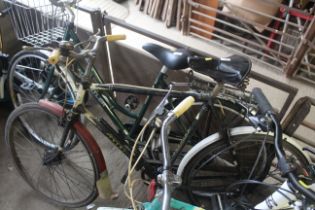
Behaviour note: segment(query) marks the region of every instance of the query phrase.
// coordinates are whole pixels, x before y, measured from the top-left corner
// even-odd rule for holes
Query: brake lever
[[[252,108],[254,107],[248,107],[248,104],[244,104],[241,102],[237,103],[242,107],[243,110],[245,110],[244,114],[249,120],[252,125],[257,129],[259,129],[265,132],[267,132],[270,127],[270,123],[267,119],[265,115],[257,115],[257,112],[253,109]]]

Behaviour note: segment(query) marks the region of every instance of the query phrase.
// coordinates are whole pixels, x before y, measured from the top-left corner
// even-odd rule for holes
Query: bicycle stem
[[[163,171],[165,170],[169,170],[170,168],[170,160],[169,145],[167,140],[168,138],[168,131],[167,131],[169,126],[176,118],[175,114],[172,112],[170,112],[167,116],[167,117],[163,122],[161,130],[162,143],[163,161]]]
[[[194,102],[194,98],[190,96],[185,99],[171,111],[168,113],[166,118],[163,122],[161,129],[161,140],[162,144],[163,162],[163,173],[159,176],[161,183],[162,181],[164,191],[163,192],[162,210],[169,210],[171,194],[171,184],[178,182],[176,175],[172,174],[170,171],[171,162],[170,155],[168,140],[168,129],[170,124],[178,118],[191,107]]]
[[[161,178],[161,182],[163,183],[163,193],[162,210],[168,210],[169,208],[170,199],[171,195],[171,190],[169,184],[169,178],[170,176],[169,172],[170,166],[170,156],[168,140],[168,128],[171,123],[176,119],[176,115],[172,112],[169,112],[166,119],[163,122],[161,129],[161,140],[162,144],[163,160],[163,172],[160,178]]]

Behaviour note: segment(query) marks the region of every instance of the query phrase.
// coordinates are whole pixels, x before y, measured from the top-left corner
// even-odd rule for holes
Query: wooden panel
[[[191,14],[191,18],[192,18],[210,26],[214,26],[215,22],[215,20],[211,19],[195,14]],[[218,8],[219,3],[218,0],[194,0],[194,2],[196,2],[206,6],[214,8]],[[200,8],[193,8],[193,9],[206,15],[214,17],[216,16],[216,12],[214,11],[210,11]],[[190,31],[198,34],[206,38],[211,39],[212,36],[210,34],[193,29]],[[197,26],[197,27],[209,32],[211,32],[214,30],[204,26],[200,25],[196,23],[191,23],[192,26]]]

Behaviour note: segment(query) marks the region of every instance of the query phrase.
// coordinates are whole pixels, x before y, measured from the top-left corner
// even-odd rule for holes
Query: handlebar
[[[94,35],[89,38],[89,42],[95,42],[92,48],[87,50],[82,50],[78,53],[73,50],[65,49],[61,46],[61,44],[60,43],[59,48],[55,49],[48,58],[48,62],[51,64],[56,64],[59,62],[60,58],[61,55],[66,54],[75,59],[79,59],[84,58],[87,56],[91,56],[93,57],[97,51],[101,42],[104,41],[112,42],[126,39],[126,35],[122,34],[118,34],[116,35],[112,35],[100,36]]]
[[[265,115],[269,115],[273,123],[274,127],[274,141],[275,149],[278,161],[278,165],[281,172],[282,172],[285,177],[287,177],[292,186],[302,194],[308,198],[314,201],[315,201],[315,192],[305,188],[305,187],[300,184],[295,174],[294,174],[292,169],[287,161],[282,145],[282,129],[280,123],[272,109],[272,107],[260,88],[254,88],[252,92],[257,102],[261,112]]]
[[[126,35],[122,34],[118,34],[114,35],[108,35],[104,37],[106,37],[106,41],[109,42],[117,41],[121,40],[125,40],[126,39]]]
[[[260,110],[263,115],[264,113],[264,115],[268,113],[269,112],[273,112],[273,109],[270,103],[260,88],[254,88],[252,91],[252,93],[258,104]]]
[[[173,110],[173,112],[178,119],[183,113],[184,113],[192,106],[195,101],[195,99],[191,96],[186,97],[180,104],[178,104]]]

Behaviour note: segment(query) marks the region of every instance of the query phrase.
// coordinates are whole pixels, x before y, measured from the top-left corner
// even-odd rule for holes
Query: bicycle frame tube
[[[137,94],[141,94],[148,95],[144,104],[134,123],[133,130],[129,133],[129,137],[133,135],[140,124],[145,112],[147,109],[151,101],[153,96],[164,96],[168,90],[148,87],[129,85],[124,85],[116,84],[118,85],[110,84],[104,84],[92,83],[89,90],[96,96],[99,103],[117,127],[126,134],[126,130],[123,124],[117,115],[112,111],[116,108],[112,106],[112,104],[107,99],[111,97],[108,93],[113,91],[129,93]],[[202,94],[192,91],[172,91],[170,95],[176,97],[183,98],[187,96],[193,96],[200,100],[208,100],[211,94]],[[161,82],[163,75],[159,75],[156,82]],[[107,93],[109,97],[101,97],[101,93]]]
[[[112,110],[116,110],[125,115],[131,118],[134,118],[135,120],[131,129],[129,133],[129,136],[134,136],[139,128],[141,122],[152,100],[153,96],[153,95],[148,94],[148,95],[145,100],[144,103],[138,113],[130,112],[132,111],[127,110],[116,102],[116,100],[112,98],[111,94],[107,91],[107,92],[103,91],[100,89],[96,91],[92,89],[92,93],[97,99],[99,103],[102,107],[103,109],[109,116],[113,122],[118,128],[119,129],[125,132],[125,128],[123,124],[117,115]],[[165,75],[162,70],[160,71],[154,82],[153,87],[154,88],[160,87],[163,84],[165,84],[164,77],[165,79]],[[99,92],[104,92],[100,95]]]
[[[142,108],[139,113],[138,117],[135,122],[130,132],[130,135],[133,136],[137,130],[142,120],[145,113],[146,112],[153,97],[153,95],[148,95],[145,100],[144,105],[143,104]],[[154,80],[153,88],[155,88],[160,87],[160,86],[164,80],[165,76],[165,71],[166,73],[167,69],[166,67],[163,67],[161,71],[159,73],[155,81]]]

